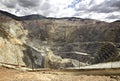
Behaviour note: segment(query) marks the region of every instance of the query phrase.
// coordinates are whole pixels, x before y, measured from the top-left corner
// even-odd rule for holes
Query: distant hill
[[[42,19],[47,17],[41,15],[35,14],[24,16],[19,17],[15,15],[9,13],[5,11],[1,11],[0,9],[0,13],[4,15],[8,16],[16,20],[20,20],[18,21],[25,20],[29,20]]]

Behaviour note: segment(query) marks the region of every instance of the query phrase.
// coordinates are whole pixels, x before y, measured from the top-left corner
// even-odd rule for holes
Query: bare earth
[[[11,69],[4,68],[0,68],[0,81],[120,81],[120,74],[119,76],[117,75],[106,76],[102,76],[96,75],[97,76],[93,75],[71,75],[57,74],[52,73],[48,71],[49,72],[42,72],[44,71],[38,72],[22,72]]]

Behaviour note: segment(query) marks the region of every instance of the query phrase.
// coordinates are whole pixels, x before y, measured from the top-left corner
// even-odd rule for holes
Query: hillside
[[[7,12],[1,11],[0,12],[0,53],[1,51],[0,58],[0,62],[3,63],[16,65],[25,66],[32,68],[40,68],[44,67],[53,68],[61,68],[72,67],[83,66],[91,64],[106,62],[112,61],[116,61],[120,60],[120,22],[118,21],[110,23],[105,22],[96,20],[88,19],[84,19],[72,17],[70,18],[64,17],[66,18],[49,18],[39,15],[31,15],[20,17],[18,17]]]

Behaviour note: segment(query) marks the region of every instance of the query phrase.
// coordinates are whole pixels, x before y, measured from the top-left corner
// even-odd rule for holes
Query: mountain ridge
[[[4,15],[8,16],[14,19],[20,21],[25,20],[29,20],[42,19],[47,17],[41,15],[35,14],[24,16],[20,16],[20,17],[12,14],[6,11],[4,11],[0,10],[0,13]]]
[[[57,19],[55,20],[66,19],[71,20],[78,19],[82,21],[87,20],[92,20],[100,22],[104,22],[106,21],[102,21],[94,19],[86,18],[72,17],[63,17],[59,18],[51,17],[46,17],[42,15],[38,14],[34,14],[22,16],[17,16],[6,11],[0,10],[0,13],[4,15],[8,16],[14,19],[19,21],[26,20],[34,20],[38,19],[36,20],[43,19]],[[116,20],[119,21],[120,21],[120,20]],[[114,22],[116,22],[115,20]]]

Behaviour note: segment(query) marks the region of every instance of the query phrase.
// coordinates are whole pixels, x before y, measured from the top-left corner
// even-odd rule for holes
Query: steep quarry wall
[[[28,30],[27,40],[26,40],[28,44],[37,48],[41,48],[41,45],[48,45],[53,52],[53,53],[62,57],[63,58],[67,58],[76,59],[82,62],[87,63],[91,60],[95,58],[96,58],[96,56],[101,47],[102,47],[106,44],[112,43],[114,44],[116,49],[118,49],[117,46],[119,43],[120,35],[119,37],[120,31],[120,24],[108,23],[92,20],[72,19],[59,19],[61,20],[53,19],[41,19],[43,20],[23,21],[22,22],[24,29]],[[89,55],[85,55],[81,53],[86,53]],[[102,62],[101,60],[100,62]],[[108,50],[109,52],[109,49]],[[115,54],[116,56],[116,53]]]
[[[27,45],[23,43],[12,34],[11,35],[11,30],[10,32],[6,29],[4,25],[0,25],[0,63],[3,64],[7,64],[19,66],[24,66],[32,68],[42,68],[44,67],[43,63],[44,59],[41,54],[41,53],[35,50],[34,48],[30,47]]]
[[[70,18],[64,18],[58,19],[52,18],[28,19],[24,19],[27,17],[25,17],[18,21],[19,18],[13,18],[13,14],[12,16],[8,15],[7,16],[2,13],[0,15],[0,53],[1,51],[0,58],[0,62],[3,63],[13,64],[17,65],[26,66],[32,68],[40,68],[44,67],[49,68],[58,68],[75,67],[104,62],[112,61],[116,61],[120,60],[120,26],[119,22],[108,23],[100,21],[88,19]]]

